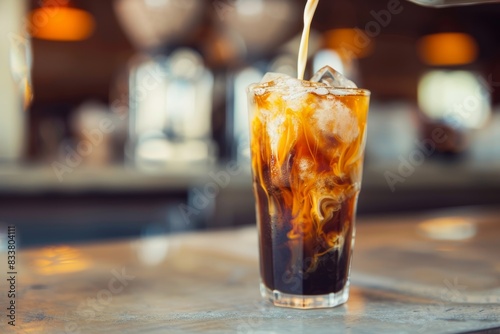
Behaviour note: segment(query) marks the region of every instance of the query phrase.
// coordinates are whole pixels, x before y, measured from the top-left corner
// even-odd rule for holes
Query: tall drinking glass
[[[354,242],[356,205],[361,183],[370,92],[364,89],[350,88],[335,88],[327,84],[282,77],[265,82],[248,87],[253,182],[259,237],[261,285],[261,294],[275,305],[302,309],[311,308],[333,307],[346,302],[349,294],[349,273]]]

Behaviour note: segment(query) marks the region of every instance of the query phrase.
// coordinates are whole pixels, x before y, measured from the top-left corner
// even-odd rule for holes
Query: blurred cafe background
[[[296,75],[296,60],[302,24],[303,0],[1,0],[0,11],[0,225],[16,224],[23,246],[222,228],[255,224],[254,208],[249,163],[246,85],[259,81],[267,71]],[[500,206],[500,3],[435,9],[402,0],[321,0],[313,25],[308,76],[327,63],[372,92],[364,181],[358,207],[359,216],[409,213],[446,208],[477,207],[494,208]]]

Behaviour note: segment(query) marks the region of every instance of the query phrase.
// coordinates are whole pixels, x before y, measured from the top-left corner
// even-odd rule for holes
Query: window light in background
[[[10,64],[12,75],[22,97],[24,110],[27,110],[31,104],[33,97],[33,93],[31,77],[32,63],[32,57],[31,40],[22,35],[12,34],[9,39],[10,45]]]
[[[418,100],[419,106],[423,113],[431,119],[443,121],[448,124],[456,128],[468,128],[475,129],[483,127],[491,113],[490,102],[490,93],[485,85],[485,81],[477,74],[472,72],[460,70],[451,71],[449,70],[435,70],[429,72],[422,77],[419,83],[418,90]]]
[[[435,66],[452,66],[468,64],[473,62],[476,60],[478,52],[478,47],[474,38],[470,35],[463,33],[452,32],[448,33],[438,33],[425,36],[420,39],[418,43],[418,50],[420,58],[424,63]]]
[[[85,40],[92,36],[95,29],[95,21],[92,15],[88,12],[84,10],[71,7],[69,1],[58,1],[55,5],[53,1],[43,0],[40,6],[31,12],[28,17],[29,23],[29,31],[34,38],[55,41],[80,41]]]
[[[31,100],[31,47],[30,40],[25,35],[24,18],[27,2],[18,0],[0,0],[0,30],[2,34],[0,41],[0,90],[2,94],[0,101],[0,162],[20,162],[25,153],[26,134],[26,115],[23,111],[28,107]]]

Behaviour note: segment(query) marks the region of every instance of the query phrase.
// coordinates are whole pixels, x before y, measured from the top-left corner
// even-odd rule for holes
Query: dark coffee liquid
[[[258,183],[254,183],[255,194],[258,202],[257,207],[260,249],[260,266],[261,276],[266,287],[272,290],[277,290],[283,293],[302,295],[320,295],[338,292],[344,288],[348,279],[350,263],[351,247],[354,229],[353,225],[357,194],[343,202],[340,209],[324,226],[324,234],[333,233],[342,234],[343,242],[342,246],[326,252],[321,255],[316,255],[323,252],[324,246],[319,238],[316,242],[306,243],[300,239],[291,243],[287,236],[293,226],[285,222],[291,219],[291,212],[285,212],[279,217],[271,217],[268,210],[269,200],[264,190]],[[300,255],[293,258],[292,253]],[[315,262],[314,266],[310,265]]]

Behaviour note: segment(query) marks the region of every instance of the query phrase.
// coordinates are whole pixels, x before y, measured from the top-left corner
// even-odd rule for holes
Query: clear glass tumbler
[[[356,208],[361,182],[370,94],[368,90],[353,88],[334,88],[324,83],[305,81],[289,78],[279,78],[248,87],[253,181],[259,236],[261,284],[261,294],[275,305],[302,309],[332,307],[345,303],[349,294],[349,274],[354,241]]]

